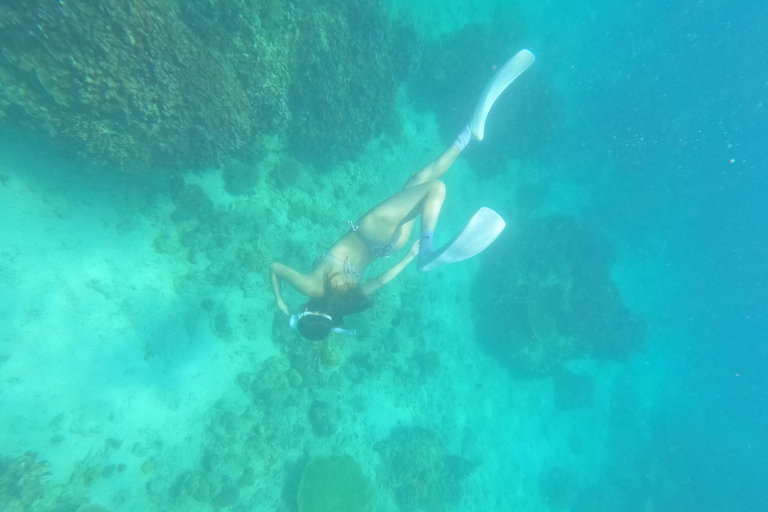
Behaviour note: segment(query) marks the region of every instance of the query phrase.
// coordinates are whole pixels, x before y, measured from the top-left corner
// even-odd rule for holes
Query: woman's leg
[[[376,243],[386,243],[394,239],[397,234],[398,239],[409,236],[413,225],[413,220],[420,215],[422,231],[426,229],[434,231],[445,196],[445,186],[443,182],[436,180],[431,180],[424,183],[411,186],[392,196],[369,211],[358,221],[358,225],[367,238]]]
[[[434,231],[445,196],[445,186],[439,179],[454,162],[463,148],[454,143],[447,150],[431,163],[419,171],[413,173],[406,182],[402,191],[392,196],[369,211],[357,223],[368,238],[377,243],[387,243],[392,240],[396,241],[393,252],[398,250],[406,244],[412,231],[417,216],[421,215],[421,233],[428,233],[429,239],[427,243],[431,244],[431,235]]]
[[[466,145],[466,140],[462,143],[457,139],[443,154],[423,169],[412,174],[404,187],[406,189],[436,180],[442,176],[453,163]],[[420,256],[425,255],[432,251],[433,237],[437,221],[445,195],[444,185],[441,198],[437,193],[429,200],[424,200],[421,221],[421,239]],[[400,228],[401,234],[396,244],[401,247],[407,243],[416,220],[411,220]]]
[[[461,151],[457,145],[453,144],[446,151],[435,160],[427,166],[419,171],[413,173],[404,185],[404,189],[412,187],[428,181],[439,179],[444,174],[457,158]]]

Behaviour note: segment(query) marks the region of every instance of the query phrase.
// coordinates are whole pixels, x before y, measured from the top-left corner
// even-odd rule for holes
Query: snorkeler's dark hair
[[[321,316],[308,315],[299,320],[297,327],[298,331],[306,338],[312,340],[320,340],[325,338],[333,328],[341,326],[344,316],[364,311],[370,307],[372,303],[371,299],[365,294],[360,286],[351,282],[340,286],[332,284],[332,279],[340,273],[325,275],[323,296],[312,298],[305,304],[305,310],[324,314],[330,316],[331,320]]]

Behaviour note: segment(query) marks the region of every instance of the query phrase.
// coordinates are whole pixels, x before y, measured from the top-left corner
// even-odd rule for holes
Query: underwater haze
[[[677,512],[768,511],[768,31],[768,9],[760,0],[578,1],[234,0],[21,0],[0,3],[0,510],[18,512],[176,511],[377,512],[523,511],[530,512]],[[471,259],[419,273],[414,262],[374,294],[372,307],[343,321],[358,334],[311,341],[294,332],[277,305],[269,275],[275,260],[305,273],[365,212],[399,190],[410,175],[440,155],[460,133],[493,72],[524,47],[534,52],[537,61],[502,94],[487,118],[484,141],[472,140],[442,179],[448,190],[435,234],[436,248],[449,241],[481,206],[493,208],[508,225],[491,247]],[[286,285],[282,291],[291,312],[300,312],[306,298]],[[375,260],[364,277],[376,277],[406,256]]]

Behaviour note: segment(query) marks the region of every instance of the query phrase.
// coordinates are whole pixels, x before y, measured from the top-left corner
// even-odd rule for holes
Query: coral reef
[[[234,156],[248,161],[261,152],[261,135],[286,131],[293,146],[306,156],[349,159],[379,130],[393,112],[395,91],[410,63],[405,36],[390,23],[379,1],[307,2],[301,0],[256,3],[243,0],[192,0],[185,2],[158,0],[47,2],[23,0],[0,4],[0,121],[46,133],[63,148],[72,148],[92,162],[140,170],[152,168],[202,168],[221,165]]]
[[[475,323],[479,341],[512,370],[523,375],[538,376],[554,374],[569,360],[588,355],[604,358],[625,359],[642,348],[646,330],[645,322],[622,304],[622,300],[610,274],[612,256],[609,247],[588,226],[574,218],[566,216],[553,216],[529,221],[521,225],[516,237],[501,237],[494,249],[505,258],[486,258],[473,290]]]
[[[259,183],[259,172],[257,166],[247,164],[237,159],[233,159],[223,168],[223,178],[225,185],[225,189],[230,195],[235,196],[250,195]]]
[[[195,184],[188,185],[183,185],[173,194],[173,199],[176,209],[170,216],[173,221],[178,223],[194,219],[204,223],[214,214],[214,206],[212,201],[205,193],[200,186]]]
[[[216,48],[205,43],[183,22],[179,3],[156,0],[61,2],[36,2],[24,0],[0,6],[0,27],[2,96],[9,105],[3,109],[8,118],[34,129],[47,132],[63,146],[73,146],[92,161],[140,169],[150,166],[203,167],[220,163],[225,156],[244,147],[253,140],[252,133],[264,128],[252,119],[252,100],[238,78],[238,62],[231,60],[234,48]],[[249,69],[255,74],[268,74],[253,63]]]
[[[325,437],[331,436],[337,431],[341,417],[338,408],[328,402],[320,401],[314,401],[310,407],[309,414],[310,423],[314,431],[318,436]]]
[[[202,285],[220,286],[224,284],[240,287],[245,295],[252,293],[254,286],[258,286],[260,280],[249,274],[263,265],[266,258],[259,243],[259,227],[263,221],[249,208],[252,203],[240,202],[229,208],[218,207],[199,185],[186,182],[181,176],[173,175],[170,180],[169,189],[175,208],[170,214],[170,223],[158,234],[153,243],[155,251],[162,254],[177,255],[194,264],[206,259],[210,262],[203,271],[190,270],[186,277],[177,284],[181,287],[188,285],[197,289]],[[214,331],[223,338],[227,339],[235,322],[221,306],[206,302],[203,308],[209,313]]]
[[[285,428],[296,412],[295,407],[282,401],[286,396],[269,398],[262,394],[254,397],[253,403],[244,407],[222,400],[216,403],[209,412],[205,440],[200,458],[185,468],[163,461],[157,464],[157,470],[147,484],[147,497],[161,510],[199,510],[204,509],[257,510],[265,504],[265,495],[277,498],[276,482],[282,478],[283,466],[294,454],[308,433],[308,428]],[[283,371],[271,362],[264,362],[268,367],[254,374],[240,374],[236,382],[246,394],[264,388],[260,385],[263,379],[266,386],[279,387],[288,385],[281,375],[265,375],[271,371]]]
[[[416,52],[415,34],[403,26],[393,26],[379,0],[332,2],[327,0],[313,3],[313,7],[298,15],[296,50],[306,58],[295,60],[289,95],[292,125],[289,131],[290,143],[296,154],[318,162],[336,162],[356,157],[364,143],[384,130],[394,116],[396,90],[399,84],[406,76],[413,64]]]
[[[449,506],[459,504],[462,497],[462,483],[465,477],[475,469],[476,464],[461,457],[448,454],[444,443],[439,434],[431,430],[415,427],[403,427],[394,429],[386,439],[377,444],[376,448],[382,459],[382,466],[376,470],[384,485],[394,492],[396,501],[401,511],[406,512],[412,511],[439,512],[446,510]]]
[[[308,462],[303,471],[299,486],[297,499],[299,512],[367,512],[371,510],[372,504],[372,491],[358,463],[349,454],[339,457],[314,457]]]
[[[73,473],[73,480],[67,485],[53,485],[48,481],[52,473],[50,465],[47,461],[38,460],[38,454],[29,450],[25,454],[15,457],[5,457],[0,454],[0,509],[4,512],[29,512],[58,511],[109,512],[108,510],[94,505],[81,505],[88,501],[83,495],[83,489],[72,484],[77,475]],[[100,472],[104,478],[110,477],[109,467],[101,467]]]
[[[274,165],[272,173],[276,185],[281,189],[287,189],[293,186],[301,178],[302,166],[295,158],[285,157],[281,159]]]
[[[287,397],[291,389],[291,370],[282,358],[274,357],[265,361],[261,366],[258,372],[253,379],[251,384],[250,391],[254,398],[254,402],[262,405],[266,408],[270,408],[281,405]]]
[[[416,106],[436,112],[442,134],[446,140],[451,140],[469,120],[478,97],[496,69],[525,45],[525,28],[520,15],[513,7],[506,7],[495,16],[492,26],[470,24],[448,37],[441,39],[424,49],[420,67],[409,82],[409,91],[416,100]],[[502,172],[509,158],[531,157],[545,147],[555,136],[564,119],[563,103],[555,89],[547,82],[544,75],[534,66],[512,85],[510,90],[498,99],[486,124],[486,135],[482,143],[482,151],[467,150],[466,156],[476,169],[482,169],[484,174]]]
[[[33,504],[44,497],[47,486],[47,479],[50,473],[49,464],[45,461],[37,461],[37,453],[27,452],[23,455],[15,458],[5,457],[0,457],[0,510],[29,510]]]

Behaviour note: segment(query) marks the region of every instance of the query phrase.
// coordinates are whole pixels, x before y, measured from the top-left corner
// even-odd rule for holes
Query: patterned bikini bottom
[[[391,251],[395,244],[395,241],[392,241],[387,244],[378,244],[373,242],[360,233],[359,226],[348,220],[351,229],[366,248],[377,257],[384,258],[389,258]]]

